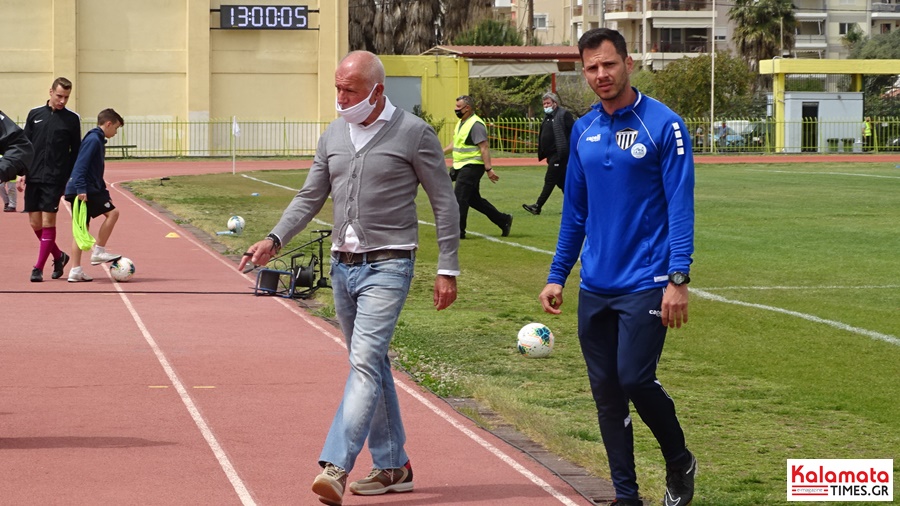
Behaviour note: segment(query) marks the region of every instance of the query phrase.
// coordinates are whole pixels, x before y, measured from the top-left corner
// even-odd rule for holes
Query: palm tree
[[[380,54],[419,54],[438,44],[447,43],[459,34],[473,27],[490,15],[492,2],[488,0],[349,0],[349,41],[351,50],[364,49]]]
[[[789,50],[794,47],[795,39],[796,20],[793,12],[794,8],[790,0],[735,0],[734,5],[728,10],[729,19],[736,25],[732,38],[741,56],[754,68],[760,60],[772,59],[776,56],[781,56],[782,49]]]
[[[375,0],[349,0],[349,11],[350,15],[349,24],[349,46],[351,50],[366,50],[375,52],[374,44],[375,34],[374,28],[375,12]]]
[[[490,9],[493,2],[484,0],[443,0],[443,17],[441,27],[441,39],[445,44],[454,39],[461,33],[475,26],[490,15]]]

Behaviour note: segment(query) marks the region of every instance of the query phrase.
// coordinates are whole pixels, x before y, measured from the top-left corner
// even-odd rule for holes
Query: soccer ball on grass
[[[241,235],[245,225],[245,220],[241,216],[235,215],[230,217],[227,223],[227,228],[232,232],[237,235]]]
[[[549,356],[552,351],[554,343],[554,336],[548,327],[540,323],[529,323],[520,329],[518,336],[518,350],[520,354],[530,358],[540,358]]]

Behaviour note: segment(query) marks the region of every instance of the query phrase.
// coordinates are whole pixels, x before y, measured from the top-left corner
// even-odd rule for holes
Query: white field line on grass
[[[501,243],[539,253],[553,255],[553,252],[504,240],[497,239],[497,238],[476,232],[466,231],[467,235],[477,236],[490,241]],[[265,184],[296,192],[298,189],[293,188],[243,174],[242,175],[243,177]],[[435,224],[421,220],[417,220],[419,224],[430,226],[435,226]],[[331,226],[332,225],[317,220],[313,220],[323,225]]]
[[[195,421],[216,456],[242,502],[246,506],[256,505],[253,499],[204,420],[178,378],[176,373],[151,337],[135,312],[132,313],[138,324],[157,356],[170,379],[193,417],[195,412],[197,417]],[[395,377],[395,383],[439,417],[444,420],[533,483],[551,495],[561,503],[567,506],[577,506],[577,504],[512,458],[461,424],[448,413],[432,403],[399,378]],[[116,183],[110,185],[139,208],[174,231],[181,232],[179,235],[248,281],[254,282],[252,277],[237,270],[235,266],[221,255],[188,235],[154,211],[146,207],[129,193],[121,190]],[[289,304],[283,297],[275,300],[317,330],[345,349],[346,345],[343,339],[319,323],[316,318],[299,309],[296,304]],[[243,175],[253,180],[294,191],[298,190]],[[133,308],[126,296],[121,294],[131,312]],[[325,221],[314,220],[324,226],[333,226]],[[121,287],[116,285],[117,290],[122,291]]]
[[[894,336],[852,326],[836,321],[820,318],[816,316],[776,307],[730,299],[696,288],[691,288],[690,292],[700,297],[720,302],[776,312],[796,317],[842,330],[858,334],[895,345],[900,346],[900,338]],[[491,241],[550,255],[554,255],[554,252],[539,249],[481,234],[471,233],[471,235],[477,235]],[[298,191],[291,188],[248,176],[243,176],[265,184],[269,184],[290,190]],[[794,174],[797,172],[781,171],[768,171],[758,170],[762,172],[784,172]],[[420,220],[419,223],[433,226],[434,225]],[[841,173],[821,173],[825,174],[843,174]],[[896,285],[889,285],[886,287],[896,287]],[[789,287],[781,287],[781,289],[789,289]],[[844,174],[853,176],[859,174]],[[805,174],[810,174],[810,172],[801,172]],[[892,177],[890,176],[878,176],[882,177]]]
[[[755,172],[780,173],[795,175],[833,175],[857,177],[888,178],[886,179],[900,179],[900,176],[877,175],[873,174],[846,173],[840,172],[803,171],[766,170],[764,169],[746,169],[744,170]]]
[[[758,291],[775,290],[806,291],[829,290],[860,290],[883,289],[895,289],[900,288],[900,285],[891,285],[868,285],[846,286],[838,285],[830,286],[826,285],[806,286],[732,286],[710,287],[704,287],[707,291],[730,290],[760,290]]]
[[[776,312],[796,317],[816,323],[824,324],[835,328],[869,337],[873,339],[883,341],[900,347],[900,338],[894,336],[852,326],[836,321],[821,318],[807,314],[767,305],[746,302],[725,298],[700,289],[691,288],[690,293],[695,294],[699,297],[715,301],[770,311]]]

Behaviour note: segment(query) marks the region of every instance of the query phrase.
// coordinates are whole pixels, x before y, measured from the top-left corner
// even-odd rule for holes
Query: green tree
[[[453,45],[498,46],[520,46],[524,43],[522,35],[512,23],[490,19],[485,19],[472,29],[461,33],[453,39]]]
[[[852,52],[855,48],[866,41],[867,39],[866,35],[857,23],[851,23],[845,35],[841,38],[842,44]]]
[[[599,99],[589,86],[581,73],[576,74],[566,74],[557,76],[557,93],[562,103],[561,105],[577,116],[581,116],[588,112],[592,104],[596,103]]]
[[[884,95],[892,88],[897,79],[897,75],[872,75],[863,77],[864,102],[864,114],[871,116],[900,116],[900,99],[895,97],[889,98]],[[900,30],[895,30],[885,34],[878,34],[857,45],[851,50],[850,59],[900,59]]]
[[[550,77],[546,75],[533,75],[490,78],[472,78],[469,82],[469,93],[476,101],[476,110],[481,117],[519,117],[532,115],[536,105],[540,104],[540,95],[549,87]],[[511,23],[485,19],[471,29],[461,33],[453,39],[453,44],[460,45],[504,46],[522,46],[522,34]]]
[[[472,78],[469,82],[469,94],[475,99],[478,116],[493,118],[500,117],[521,117],[534,116],[535,112],[540,110],[541,96],[549,88],[550,78],[547,74],[537,75],[490,78]]]
[[[671,62],[662,70],[655,73],[652,84],[653,96],[667,105],[682,117],[708,117],[710,113],[710,98],[712,58],[707,54],[694,57],[687,57]],[[755,76],[741,59],[724,52],[717,52],[715,64],[715,115],[723,117],[736,117],[759,116],[764,113],[764,100],[760,108],[759,101],[751,91]]]
[[[729,19],[735,24],[732,39],[736,46],[739,54],[754,68],[759,61],[781,56],[782,46],[785,51],[789,51],[794,47],[795,39],[796,20],[794,16],[791,0],[736,0],[728,12]]]

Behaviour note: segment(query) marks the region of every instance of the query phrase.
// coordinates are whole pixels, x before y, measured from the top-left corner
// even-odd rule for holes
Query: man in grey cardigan
[[[365,478],[352,482],[348,487],[353,494],[370,495],[413,490],[413,473],[404,447],[405,437],[388,354],[390,342],[412,281],[419,226],[414,202],[419,184],[428,195],[435,217],[439,255],[434,290],[434,306],[439,311],[451,305],[457,297],[459,230],[459,211],[438,138],[430,126],[417,117],[393,106],[384,93],[385,70],[379,59],[372,53],[354,50],[341,61],[335,73],[336,109],[341,117],[330,124],[318,142],[315,158],[305,183],[267,238],[250,247],[239,268],[249,260],[258,265],[266,264],[293,236],[302,231],[332,195],[334,222],[331,263],[335,310],[349,350],[350,370],[340,407],[335,415],[318,462],[324,471],[316,477],[312,489],[324,504],[341,506],[346,480],[367,438],[375,469]]]

